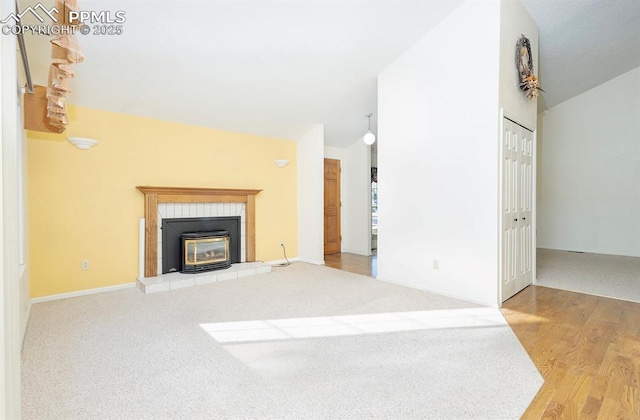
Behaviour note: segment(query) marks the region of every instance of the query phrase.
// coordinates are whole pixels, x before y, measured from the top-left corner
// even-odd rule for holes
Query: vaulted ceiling
[[[540,57],[539,62],[540,81],[547,93],[543,95],[539,107],[539,111],[556,105],[626,72],[640,65],[640,0],[522,0],[529,13],[539,26]]]
[[[79,0],[81,10],[126,12],[121,35],[78,35],[86,60],[77,66],[70,102],[77,105],[186,123],[280,138],[297,139],[316,123],[325,124],[326,146],[345,147],[359,140],[367,127],[366,113],[373,112],[372,129],[376,124],[376,75],[456,8],[463,0],[186,0],[179,2],[144,0]],[[640,1],[634,0],[522,0],[540,28],[540,80],[546,92],[540,106],[552,106],[640,65]],[[27,44],[33,77],[37,84],[46,84],[50,50],[47,36],[29,36]],[[38,2],[20,0],[21,10]],[[53,0],[39,2],[52,7]]]

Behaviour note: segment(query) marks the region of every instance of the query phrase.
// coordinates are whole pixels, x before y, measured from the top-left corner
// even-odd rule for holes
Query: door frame
[[[502,306],[503,300],[502,282],[503,258],[503,237],[502,233],[503,219],[503,161],[504,157],[503,148],[504,120],[506,118],[532,132],[532,205],[532,216],[531,227],[532,231],[531,246],[531,266],[532,284],[536,285],[537,281],[536,265],[537,265],[536,255],[537,245],[537,129],[519,119],[501,108],[499,113],[498,160],[498,169],[499,173],[498,182],[498,266],[498,306]]]

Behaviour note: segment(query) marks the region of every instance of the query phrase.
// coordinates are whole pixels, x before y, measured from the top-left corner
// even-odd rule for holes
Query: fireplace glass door
[[[215,232],[203,232],[201,233],[187,233],[182,235],[183,245],[183,272],[205,271],[222,268],[230,267],[230,238],[228,234]]]

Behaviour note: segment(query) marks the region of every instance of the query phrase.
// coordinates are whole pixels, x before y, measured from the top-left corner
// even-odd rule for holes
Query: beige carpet
[[[537,249],[537,285],[619,299],[640,302],[640,258],[632,257],[585,253],[579,253],[546,249]]]
[[[133,289],[34,304],[24,344],[22,372],[23,419],[518,419],[542,384],[541,377],[497,309],[483,307],[320,266],[296,263],[267,274],[147,296]]]

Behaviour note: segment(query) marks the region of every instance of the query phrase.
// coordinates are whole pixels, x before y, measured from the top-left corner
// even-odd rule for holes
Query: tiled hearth
[[[221,270],[217,270],[194,274],[178,273],[170,273],[148,278],[139,278],[137,282],[137,286],[143,293],[147,294],[179,289],[213,283],[221,281],[227,281],[259,274],[266,273],[271,271],[271,265],[260,262],[241,263],[235,264],[228,268]]]

